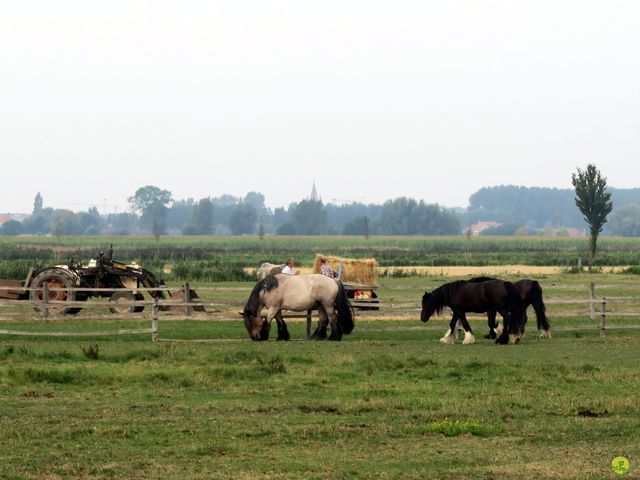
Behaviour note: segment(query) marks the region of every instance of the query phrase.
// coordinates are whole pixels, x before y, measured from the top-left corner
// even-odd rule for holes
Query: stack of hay
[[[342,264],[342,268],[341,281],[347,283],[351,283],[363,285],[375,285],[377,280],[376,269],[378,265],[375,259],[371,258],[359,259],[349,259],[317,254],[314,263],[313,273],[320,273],[319,257],[324,257],[327,264],[337,272],[340,272],[340,264]]]

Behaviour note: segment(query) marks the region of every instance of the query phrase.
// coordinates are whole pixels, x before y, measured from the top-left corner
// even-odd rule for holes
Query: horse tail
[[[505,325],[505,332],[508,331],[508,333],[521,334],[520,330],[525,326],[523,324],[525,311],[524,304],[518,291],[512,282],[505,281],[504,284],[508,294],[508,307],[511,314],[510,319],[509,326]]]
[[[350,334],[354,328],[354,314],[345,289],[343,283],[338,280],[338,291],[334,303],[334,307],[338,324],[344,334]]]
[[[542,298],[542,289],[538,281],[533,280],[532,283],[529,294],[529,300],[535,311],[537,320],[538,328],[540,330],[548,332],[550,329],[550,325],[546,316],[546,308]]]

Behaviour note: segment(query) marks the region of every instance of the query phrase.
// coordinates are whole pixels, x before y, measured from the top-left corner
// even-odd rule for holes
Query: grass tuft
[[[257,357],[257,361],[260,369],[264,372],[270,374],[286,374],[287,370],[286,365],[283,359],[278,355],[264,360],[262,357]]]
[[[86,358],[90,359],[95,360],[99,359],[99,348],[98,344],[91,344],[86,347],[82,346],[80,347],[82,351]]]

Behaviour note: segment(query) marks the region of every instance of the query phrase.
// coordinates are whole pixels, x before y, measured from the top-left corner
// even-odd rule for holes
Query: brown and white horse
[[[342,283],[320,274],[302,275],[293,276],[283,274],[269,275],[256,283],[244,308],[243,314],[244,320],[249,336],[254,341],[268,340],[271,323],[275,317],[278,328],[278,340],[289,340],[289,335],[286,324],[282,316],[282,310],[303,311],[317,308],[319,313],[319,323],[311,339],[321,340],[326,338],[327,326],[330,322],[332,329],[329,340],[341,340],[343,334],[350,334],[354,328],[353,313],[346,292]],[[261,312],[263,308],[267,309],[266,319],[262,317]]]

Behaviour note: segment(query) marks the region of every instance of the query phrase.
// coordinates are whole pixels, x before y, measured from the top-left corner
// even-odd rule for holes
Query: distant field
[[[390,276],[402,274],[396,267],[416,267],[415,273],[425,272],[422,267],[499,267],[513,265],[524,265],[532,267],[558,267],[562,269],[575,268],[579,261],[586,266],[586,239],[527,237],[477,237],[469,239],[460,237],[373,237],[368,240],[361,237],[265,237],[264,241],[256,237],[162,237],[158,243],[148,237],[82,237],[68,238],[38,237],[0,238],[0,278],[21,279],[33,264],[48,265],[67,262],[71,257],[84,262],[93,257],[101,250],[106,251],[110,243],[114,243],[114,258],[126,262],[135,261],[156,272],[162,272],[167,281],[203,281],[248,280],[247,268],[255,268],[265,261],[280,263],[290,256],[295,257],[300,268],[310,268],[317,253],[353,258],[373,257],[379,262],[381,275]],[[640,265],[640,241],[629,239],[604,237],[600,239],[595,265],[602,267]]]

